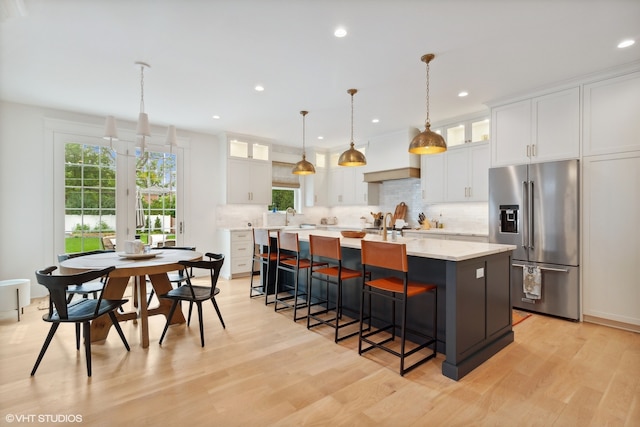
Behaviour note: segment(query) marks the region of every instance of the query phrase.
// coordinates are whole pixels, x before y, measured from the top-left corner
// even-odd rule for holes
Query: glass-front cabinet
[[[229,153],[229,157],[269,161],[270,159],[270,145],[266,143],[250,141],[231,136],[228,140]]]
[[[490,121],[488,114],[468,119],[461,119],[457,121],[448,123],[434,127],[435,131],[443,136],[448,146],[451,147],[467,143],[487,141],[490,139]]]

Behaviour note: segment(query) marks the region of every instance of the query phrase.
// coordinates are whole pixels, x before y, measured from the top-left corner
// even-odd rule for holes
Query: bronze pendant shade
[[[303,118],[303,143],[302,160],[296,163],[296,164],[292,170],[292,173],[298,175],[304,175],[315,174],[316,172],[314,165],[310,162],[306,160],[305,143],[305,116],[309,113],[306,111],[299,111]]]
[[[350,89],[346,92],[351,95],[351,133],[350,148],[341,154],[338,161],[338,165],[343,166],[361,166],[366,165],[366,159],[363,153],[359,151],[354,148],[353,131],[353,95],[357,93],[357,89]]]
[[[412,139],[408,152],[415,154],[434,154],[441,153],[447,150],[447,146],[445,140],[441,135],[431,131],[430,129],[429,106],[429,62],[434,59],[435,55],[433,54],[426,54],[421,57],[421,60],[427,64],[426,83],[427,92],[426,93],[426,104],[427,114],[425,124],[425,130]]]

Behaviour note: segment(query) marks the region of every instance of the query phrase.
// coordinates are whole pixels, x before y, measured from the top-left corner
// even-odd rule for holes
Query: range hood
[[[400,179],[413,178],[420,178],[420,155],[408,153],[408,147],[413,138],[420,132],[417,128],[408,128],[402,130],[386,134],[370,139],[366,154],[367,158],[367,164],[366,168],[369,172],[364,172],[364,181],[370,183],[374,183]]]
[[[413,178],[420,178],[420,168],[410,167],[405,168],[393,169],[375,172],[370,172],[364,173],[364,182],[370,183],[374,183],[387,181],[400,179]]]

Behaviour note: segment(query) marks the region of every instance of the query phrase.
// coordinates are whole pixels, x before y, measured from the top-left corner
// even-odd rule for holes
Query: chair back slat
[[[37,282],[48,289],[50,298],[49,311],[50,317],[53,313],[54,308],[61,319],[68,319],[67,299],[67,295],[66,291],[68,286],[79,285],[103,277],[108,277],[108,274],[116,268],[114,266],[99,270],[93,270],[81,273],[68,275],[51,275],[58,267],[52,266],[45,269],[36,271]],[[99,301],[96,306],[96,310],[98,310],[103,295],[100,293]]]
[[[406,249],[406,244],[400,244],[396,243],[362,240],[361,245],[362,264],[404,272],[408,272],[408,263]]]
[[[341,254],[340,239],[336,237],[327,237],[325,236],[309,235],[310,243],[310,252],[313,257],[329,258],[335,260],[341,260]]]
[[[207,252],[205,255],[209,260],[190,261],[186,260],[180,261],[178,262],[186,268],[204,269],[209,270],[211,283],[210,296],[214,296],[221,269],[225,259],[224,255]],[[187,285],[190,288],[193,298],[195,298],[195,294],[191,284],[191,277],[187,274]]]
[[[253,231],[254,240],[254,244],[262,247],[266,246],[270,246],[270,242],[269,231],[268,229],[258,229],[254,228]]]
[[[60,262],[65,261],[65,260],[82,256],[98,254],[103,253],[107,253],[114,252],[114,250],[94,250],[90,251],[82,252],[71,253],[57,254],[58,262]]]
[[[298,235],[297,233],[279,232],[278,235],[278,249],[288,251],[295,252],[299,252],[299,246]]]

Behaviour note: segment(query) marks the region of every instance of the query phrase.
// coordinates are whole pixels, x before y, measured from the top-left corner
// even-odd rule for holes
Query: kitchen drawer
[[[251,230],[247,230],[245,231],[232,231],[231,234],[231,239],[232,243],[239,242],[252,242],[253,238]]]
[[[252,257],[237,257],[233,256],[231,262],[231,272],[232,276],[238,275],[244,273],[250,274],[252,267]]]
[[[231,253],[232,257],[240,257],[244,256],[251,257],[253,254],[252,246],[253,248],[253,241],[247,242],[237,242],[233,241],[231,244]]]

